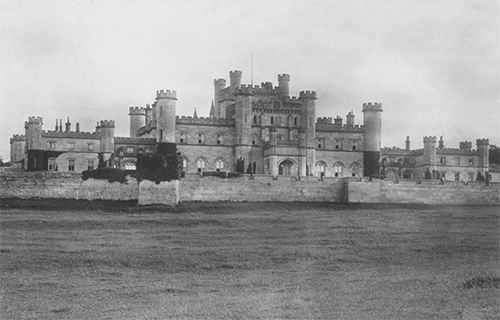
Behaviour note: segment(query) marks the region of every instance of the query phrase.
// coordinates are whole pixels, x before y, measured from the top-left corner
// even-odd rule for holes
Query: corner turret
[[[229,76],[230,74],[230,87],[234,89],[240,87],[241,85],[242,71],[236,70],[232,70],[234,71],[230,71]]]
[[[278,84],[280,93],[280,97],[288,97],[289,95],[289,89],[290,75],[288,74],[282,74],[278,75]]]
[[[381,121],[382,103],[363,103],[363,110],[364,132],[364,153],[363,157],[364,165],[364,176],[378,176],[380,172],[380,161],[381,139]]]
[[[138,132],[138,130],[146,125],[146,111],[144,107],[130,107],[129,109],[130,123],[130,137],[139,137]]]
[[[176,99],[177,101],[176,91],[172,90],[158,90],[156,97],[156,116],[157,122],[156,133],[157,149],[159,153],[167,154],[171,154],[175,153],[176,146],[175,142],[176,120]]]
[[[347,126],[353,127],[354,125],[354,120],[355,116],[353,112],[354,111],[349,111],[346,117],[347,122]]]
[[[479,164],[478,162],[479,169],[484,175],[485,171],[489,171],[489,139],[477,139],[476,141],[478,156],[479,154]]]
[[[43,170],[43,156],[42,152],[43,148],[42,143],[42,132],[43,118],[38,116],[31,116],[25,123],[26,150],[27,155],[25,158],[25,162],[24,166],[27,170],[31,171],[38,170]]]

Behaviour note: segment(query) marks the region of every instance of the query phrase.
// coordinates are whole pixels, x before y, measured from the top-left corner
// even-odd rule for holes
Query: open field
[[[317,319],[500,319],[500,213],[498,207],[391,205],[346,205],[307,203],[184,203],[175,209],[127,207],[111,208],[109,204],[95,205],[66,204],[59,208],[46,206],[34,207],[4,201],[0,215],[0,314],[2,319]]]

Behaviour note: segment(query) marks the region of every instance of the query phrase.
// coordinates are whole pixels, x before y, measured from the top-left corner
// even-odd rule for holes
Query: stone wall
[[[51,198],[56,199],[117,200],[122,201],[133,200],[137,200],[139,191],[138,184],[135,178],[127,177],[128,181],[125,185],[118,182],[109,183],[107,180],[101,180],[89,179],[85,181],[82,180],[81,174],[77,173],[45,172],[0,172],[0,198]]]
[[[179,200],[179,180],[168,181],[160,182],[158,185],[154,182],[147,180],[142,180],[139,184],[138,205],[167,205],[174,206],[178,204]]]
[[[484,182],[465,182],[446,181],[442,183],[438,181],[430,181],[422,180],[419,184],[417,180],[401,180],[397,183],[389,180],[376,180],[370,181],[364,179],[361,181],[351,181],[348,185],[348,202],[353,203],[361,202],[368,203],[409,203],[432,204],[476,205],[500,205],[500,183],[491,183],[487,187]]]
[[[299,179],[295,176],[279,176],[275,178],[267,175],[255,175],[252,177],[248,175],[238,178],[230,178],[226,179],[215,177],[202,177],[199,175],[188,174],[185,178],[180,181],[180,201],[237,201],[260,202],[335,202],[339,203],[345,202],[346,198],[344,193],[348,179],[332,178],[325,178],[321,181],[316,177],[302,177]]]

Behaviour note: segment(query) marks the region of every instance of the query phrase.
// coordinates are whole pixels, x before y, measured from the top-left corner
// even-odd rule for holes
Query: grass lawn
[[[0,218],[0,318],[5,319],[500,319],[500,214],[499,207],[395,205],[351,205],[300,203],[182,203],[172,210],[159,207],[140,208],[127,206],[62,203],[60,207],[41,205],[25,205],[3,201]]]

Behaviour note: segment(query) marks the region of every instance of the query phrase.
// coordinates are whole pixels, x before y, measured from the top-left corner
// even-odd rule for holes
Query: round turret
[[[155,106],[157,124],[156,133],[157,143],[175,143],[176,114],[176,91],[172,90],[158,90],[157,93],[156,104],[156,108]]]
[[[364,150],[363,154],[364,162],[364,176],[378,176],[380,169],[381,132],[381,119],[382,105],[379,103],[363,103],[363,110],[364,132]]]
[[[289,89],[290,75],[286,74],[282,74],[278,75],[278,85],[280,93],[280,97],[285,97],[289,96]]]
[[[238,87],[241,85],[242,71],[236,70],[232,71],[230,71],[230,85],[233,89]]]
[[[130,137],[139,137],[138,132],[138,130],[146,125],[146,109],[143,107],[130,107],[129,111],[130,121]]]

